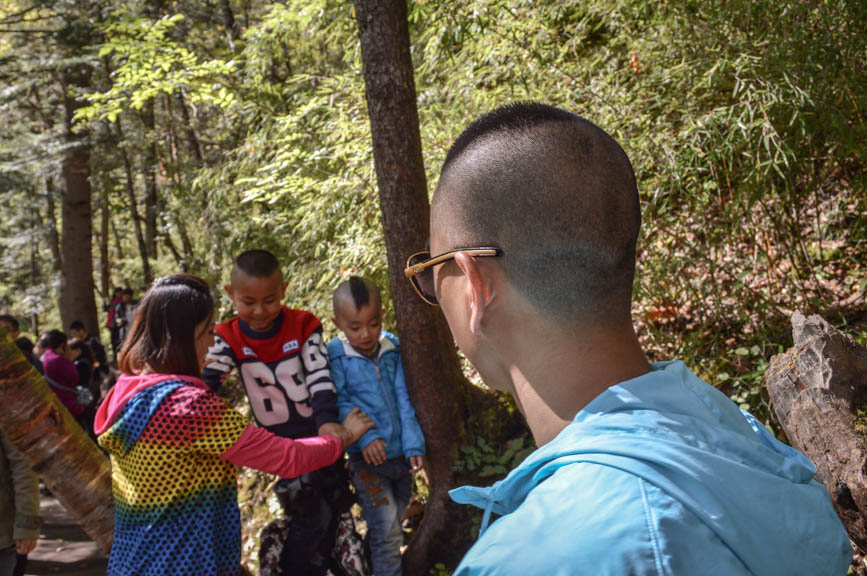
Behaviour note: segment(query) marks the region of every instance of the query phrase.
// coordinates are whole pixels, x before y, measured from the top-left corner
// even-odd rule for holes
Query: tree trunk
[[[52,257],[52,264],[55,275],[60,276],[63,268],[60,247],[60,240],[58,231],[56,211],[55,192],[52,178],[46,176],[45,181],[45,192],[47,216],[47,239]]]
[[[64,188],[62,207],[62,229],[61,236],[62,272],[60,286],[60,310],[63,327],[68,327],[70,323],[76,320],[82,321],[91,333],[98,333],[98,323],[94,292],[92,249],[92,216],[90,170],[90,148],[87,133],[73,132],[73,115],[83,103],[69,93],[73,90],[89,87],[90,71],[84,64],[70,65],[64,72],[64,141],[68,149],[63,159],[61,172]]]
[[[109,302],[111,297],[109,250],[110,219],[109,208],[109,196],[110,180],[106,177],[100,196],[100,280],[102,296],[105,302]]]
[[[31,236],[30,253],[30,271],[29,284],[31,288],[35,288],[41,281],[41,268],[38,259],[40,229],[39,222],[38,213],[34,212],[31,217],[30,238]],[[38,315],[35,311],[30,315],[31,325],[31,333],[39,335],[39,322]]]
[[[181,113],[186,136],[191,153],[195,160],[194,165],[199,166],[203,165],[205,153],[201,142],[196,133],[191,116],[189,112],[183,92],[179,89],[175,94]]]
[[[32,467],[67,510],[79,520],[84,530],[108,553],[111,547],[114,515],[112,495],[110,463],[75,421],[43,379],[22,354],[5,331],[0,327],[0,427],[13,443],[26,457]]]
[[[120,260],[124,259],[122,246],[120,238],[114,219],[110,215],[109,219],[109,223],[112,233],[112,237],[114,242],[114,246],[116,254],[116,259]]]
[[[149,258],[157,258],[157,240],[158,230],[157,226],[158,196],[156,177],[157,152],[154,132],[155,124],[154,103],[151,98],[142,109],[142,119],[145,129],[145,142],[146,140],[143,171],[144,171],[146,192],[145,197],[145,240],[146,250]]]
[[[176,132],[170,95],[166,93],[163,99],[167,130],[167,146],[170,156],[170,160],[167,164],[170,177],[177,190],[181,188],[182,182],[178,172],[180,164],[179,159],[178,140]],[[194,258],[192,244],[186,230],[184,220],[176,215],[173,210],[168,207],[169,220],[178,231],[184,253],[184,263],[187,268],[194,266]],[[166,234],[170,234],[168,228]]]
[[[457,525],[464,512],[450,500],[447,493],[455,484],[452,466],[465,433],[466,411],[460,400],[467,395],[448,327],[438,310],[419,300],[403,273],[406,259],[413,252],[424,247],[429,239],[429,204],[422,153],[410,50],[405,0],[355,0],[362,52],[363,67],[391,288],[394,301],[408,388],[426,438],[430,495],[421,525],[404,558],[404,573],[427,574],[436,562],[454,563],[464,553],[467,543]]]
[[[141,219],[138,212],[134,186],[134,178],[131,164],[124,140],[124,135],[120,118],[118,118],[115,123],[117,142],[123,164],[125,179],[125,189],[129,203],[130,215],[133,225],[142,264],[145,285],[149,284],[152,277],[150,267],[147,248],[142,230]]]
[[[867,350],[817,316],[806,318],[796,311],[792,318],[794,346],[785,353],[773,357],[766,374],[766,385],[781,425],[792,445],[806,454],[817,467],[816,478],[827,487],[836,510],[852,539],[862,552],[867,551],[867,481],[864,477],[864,466],[867,461],[867,416],[863,412],[867,394]]]
[[[227,42],[232,53],[236,52],[235,43],[238,31],[231,5],[229,0],[221,0],[220,4],[223,21],[226,31]]]

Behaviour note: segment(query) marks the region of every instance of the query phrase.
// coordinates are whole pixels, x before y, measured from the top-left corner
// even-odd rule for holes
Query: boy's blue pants
[[[407,462],[402,458],[389,459],[379,466],[373,466],[366,464],[360,454],[350,454],[350,472],[362,509],[364,518],[367,523],[374,576],[401,576],[401,558],[400,549],[403,543],[402,521],[411,497],[412,487],[412,479]]]

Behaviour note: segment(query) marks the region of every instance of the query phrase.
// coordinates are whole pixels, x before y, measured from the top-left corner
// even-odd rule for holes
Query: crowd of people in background
[[[137,303],[133,298],[133,290],[116,288],[112,298],[103,306],[107,314],[106,327],[110,333],[112,353],[111,361],[98,335],[90,332],[81,319],[71,322],[66,333],[56,328],[42,332],[35,343],[21,333],[19,321],[14,315],[0,314],[0,322],[22,353],[44,377],[52,390],[85,430],[91,431],[95,407],[116,379],[117,371],[113,366],[131,325]]]

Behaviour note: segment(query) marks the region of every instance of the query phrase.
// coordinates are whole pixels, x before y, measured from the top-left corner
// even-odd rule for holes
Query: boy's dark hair
[[[113,290],[113,295],[116,296],[122,293],[123,291],[123,289],[119,287],[115,287]]]
[[[124,288],[121,292],[122,295],[128,295],[132,296],[133,295],[133,291],[131,288],[127,287],[128,288]]]
[[[187,274],[176,274],[156,279],[137,307],[131,331],[119,355],[119,367],[125,374],[133,375],[148,366],[156,373],[200,376],[199,359],[195,351],[196,327],[203,322],[210,321],[213,314],[213,299],[208,284],[198,277]]]
[[[53,330],[47,331],[42,334],[39,340],[39,344],[43,349],[48,350],[48,349],[53,350],[67,343],[67,335],[60,330],[54,329]]]
[[[357,311],[370,304],[372,295],[380,305],[381,303],[381,295],[377,285],[368,279],[352,275],[349,279],[341,283],[335,291],[332,298],[332,304],[335,317],[337,314],[338,303],[342,300],[351,298]]]
[[[276,257],[270,252],[266,250],[257,249],[245,251],[236,258],[233,270],[233,276],[236,271],[240,271],[249,276],[257,278],[269,278],[274,272],[279,270],[280,266]]]
[[[513,286],[542,313],[562,326],[574,326],[578,323],[609,325],[628,323],[635,263],[635,249],[640,223],[639,199],[632,167],[623,149],[603,130],[573,113],[538,103],[519,103],[505,106],[479,118],[460,135],[448,153],[432,203],[433,225],[448,231],[445,249],[496,245],[504,251],[497,261]]]
[[[24,355],[28,358],[32,357],[34,347],[34,343],[29,339],[25,337],[20,337],[16,339],[15,344]]]
[[[20,324],[17,318],[9,314],[0,314],[0,322],[7,322],[12,325],[15,330],[20,330]]]
[[[72,331],[87,331],[82,321],[77,320],[72,322],[69,326],[69,330]]]

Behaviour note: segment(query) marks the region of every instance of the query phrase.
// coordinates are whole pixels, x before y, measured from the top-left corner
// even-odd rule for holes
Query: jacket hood
[[[207,389],[206,384],[199,378],[189,376],[160,374],[148,374],[146,375],[122,375],[108,393],[100,405],[95,416],[94,431],[98,436],[107,431],[118,418],[130,400],[137,394],[162,382],[171,381],[181,381]]]
[[[795,544],[807,541],[831,550],[842,541],[848,547],[824,486],[813,480],[816,469],[802,453],[776,440],[761,423],[746,412],[741,412],[728,398],[696,377],[681,361],[654,364],[654,371],[611,387],[591,401],[557,437],[534,452],[504,479],[489,487],[462,487],[451,491],[452,499],[459,503],[472,504],[485,510],[481,531],[487,527],[491,512],[502,515],[516,511],[531,491],[560,468],[574,463],[589,463],[616,468],[639,477],[661,489],[693,513],[755,573],[787,573],[777,557],[766,553],[770,544],[793,550],[788,559],[793,567],[804,567],[796,552],[800,549],[802,558],[809,554],[811,547]],[[825,525],[839,527],[834,530],[816,528]],[[828,518],[818,516],[817,511],[827,511]]]

